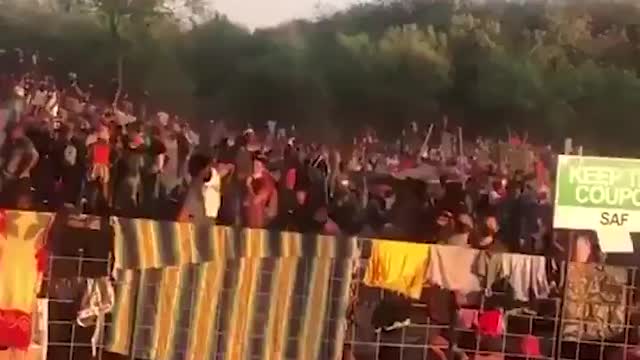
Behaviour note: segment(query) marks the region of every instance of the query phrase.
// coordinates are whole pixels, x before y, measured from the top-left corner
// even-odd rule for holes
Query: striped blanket
[[[353,237],[338,238],[331,236],[327,236],[221,226],[212,226],[142,219],[114,218],[114,233],[115,269],[136,269],[157,268],[222,260],[231,258],[254,257],[324,257],[345,259],[357,257],[358,250],[357,239]]]
[[[357,251],[356,240],[352,238],[339,239],[327,237],[220,227],[198,228],[191,225],[126,219],[117,221],[115,245],[116,251],[116,298],[111,324],[107,331],[106,350],[137,357],[157,360],[198,359],[235,360],[250,359],[281,360],[340,359],[346,324],[345,320],[352,270]]]

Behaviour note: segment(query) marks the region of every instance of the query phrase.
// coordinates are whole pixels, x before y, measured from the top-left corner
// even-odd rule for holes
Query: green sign
[[[569,156],[561,155],[558,160],[554,217],[554,227],[559,228],[571,229],[594,230],[598,232],[602,249],[611,252],[632,252],[633,248],[628,232],[640,232],[640,160],[611,158]]]

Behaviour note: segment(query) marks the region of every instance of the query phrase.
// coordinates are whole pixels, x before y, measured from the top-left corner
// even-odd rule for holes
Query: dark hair
[[[243,135],[236,137],[235,144],[238,147],[243,147],[247,146],[248,142],[247,136]]]
[[[266,165],[268,162],[268,157],[262,152],[256,151],[258,152],[254,152],[252,155],[253,160],[262,162],[262,163]]]
[[[189,173],[192,177],[196,177],[201,173],[203,169],[210,165],[213,159],[210,155],[200,153],[196,153],[189,159],[188,168]]]
[[[162,134],[162,130],[161,128],[157,126],[153,126],[150,131],[153,137],[154,136],[160,136]]]

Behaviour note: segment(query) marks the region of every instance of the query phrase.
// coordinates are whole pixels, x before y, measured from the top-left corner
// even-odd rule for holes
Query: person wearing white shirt
[[[221,203],[221,179],[219,173],[215,167],[211,167],[211,171],[210,175],[209,180],[203,179],[202,186],[202,193],[204,205],[204,213],[207,218],[217,219]]]
[[[222,164],[218,164],[208,156],[199,154],[195,154],[190,160],[189,165],[189,171],[192,177],[182,208],[178,216],[178,221],[191,221],[201,223],[215,223],[221,206],[222,183],[222,179],[230,172],[230,168]]]

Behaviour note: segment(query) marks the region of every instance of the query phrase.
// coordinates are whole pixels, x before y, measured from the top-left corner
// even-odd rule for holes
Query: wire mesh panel
[[[438,303],[439,309],[435,310],[443,317],[435,316],[435,320],[428,314],[426,302],[410,300],[395,293],[378,288],[367,287],[363,282],[364,274],[369,260],[360,259],[352,281],[352,306],[349,314],[348,329],[345,341],[345,353],[358,359],[430,359],[446,353],[449,347],[447,339],[451,335],[450,316],[447,316],[451,307],[451,298],[447,298],[445,293]]]
[[[265,257],[241,257],[233,259],[173,267],[138,270],[117,270],[116,277],[124,280],[116,289],[116,303],[120,304],[107,331],[107,349],[133,357],[151,359],[263,359],[267,358],[288,359],[337,359],[341,350],[344,324],[352,261],[329,258]]]
[[[349,318],[349,328],[345,342],[345,353],[347,359],[478,359],[559,359],[574,360],[591,359],[596,360],[631,359],[638,356],[640,313],[638,306],[638,285],[637,268],[599,264],[569,263],[559,268],[561,275],[556,289],[548,297],[536,298],[526,302],[514,301],[513,292],[483,291],[473,304],[461,303],[454,293],[443,294],[429,286],[424,288],[420,299],[411,299],[386,290],[366,286],[362,281],[364,270],[369,264],[369,259],[362,259],[354,276],[352,295],[353,306]],[[496,332],[488,331],[487,324],[491,323],[490,317],[482,317],[492,313],[500,315],[501,323]]]
[[[557,291],[539,298],[533,297],[525,302],[514,300],[513,291],[501,291],[502,285],[497,283],[491,292],[482,289],[473,293],[465,294],[425,284],[419,299],[406,296],[376,287],[369,287],[363,282],[365,270],[371,263],[364,252],[352,283],[352,310],[349,315],[349,326],[345,343],[345,354],[355,359],[374,359],[378,360],[395,359],[412,360],[462,358],[488,359],[501,358],[525,359],[529,358],[556,359],[562,300],[561,293]],[[454,269],[461,266],[453,262],[445,265]],[[468,276],[477,276],[463,267],[460,271],[469,271]]]
[[[102,359],[104,354],[102,341],[104,324],[109,321],[108,308],[100,309],[100,306],[110,306],[108,297],[104,298],[101,305],[91,300],[92,289],[97,289],[96,285],[99,281],[104,286],[111,286],[109,276],[112,264],[112,231],[107,218],[61,214],[55,218],[48,237],[48,246],[50,253],[47,270],[44,276],[39,297],[48,299],[48,340],[47,359],[89,359],[93,357]]]
[[[555,332],[559,321],[560,299],[550,299],[540,302],[538,311],[517,309],[501,312],[504,323],[497,334],[484,334],[477,326],[478,316],[482,317],[492,311],[484,308],[484,304],[478,308],[458,309],[456,313],[445,314],[448,303],[440,304],[438,310],[429,309],[429,304],[405,301],[393,312],[393,308],[387,307],[388,315],[392,316],[404,311],[408,313],[410,321],[390,330],[372,328],[367,322],[371,321],[375,323],[380,303],[359,304],[354,316],[352,325],[347,335],[346,348],[358,359],[433,359],[448,358],[448,353],[480,357],[493,355],[510,356],[514,358],[527,358],[528,350],[522,348],[533,345],[537,354],[531,358],[554,359],[557,336]],[[382,295],[377,299],[389,301],[389,295],[383,291],[378,290]],[[400,309],[406,305],[405,311]]]
[[[345,359],[401,360],[452,359],[623,359],[637,349],[639,316],[637,311],[638,285],[637,268],[569,263],[556,291],[544,297],[532,297],[527,301],[516,301],[508,287],[494,286],[491,292],[482,289],[471,298],[432,286],[425,286],[419,299],[410,299],[388,290],[366,286],[363,281],[371,253],[368,242],[359,241],[360,258],[250,256],[161,268],[116,270],[114,279],[108,278],[112,271],[112,250],[96,249],[87,239],[94,240],[95,229],[81,236],[68,228],[52,235],[52,253],[40,296],[48,299],[48,359],[222,359],[265,359],[267,353],[279,359],[336,359],[342,352]],[[115,287],[115,297],[103,321],[77,321],[92,280],[109,279]]]
[[[77,262],[77,276],[65,278],[52,277],[50,271],[43,283],[43,296],[48,297],[48,344],[47,359],[90,359],[93,355],[95,346],[95,357],[102,359],[103,351],[102,339],[101,335],[103,331],[99,329],[98,334],[99,338],[94,346],[92,339],[95,333],[95,325],[82,326],[78,321],[78,315],[83,297],[88,291],[88,279],[82,276],[82,266],[87,263],[92,263],[93,267],[100,265],[107,269],[111,267],[108,259],[100,259],[61,257],[51,256],[51,271],[62,262]],[[108,315],[104,321],[108,323]],[[104,324],[96,324],[100,327]]]

